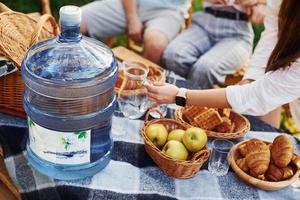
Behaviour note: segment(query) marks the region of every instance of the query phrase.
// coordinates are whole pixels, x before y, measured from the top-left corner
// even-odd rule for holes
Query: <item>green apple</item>
[[[166,128],[163,124],[151,124],[147,127],[146,132],[146,134],[147,136],[154,145],[159,148],[162,147],[166,143],[168,135],[168,132]]]
[[[206,145],[207,141],[207,136],[204,130],[200,128],[196,127],[191,127],[193,128],[188,128],[185,132],[183,138],[183,143],[187,149],[191,152],[197,152],[203,148]]]
[[[172,130],[169,134],[167,139],[168,141],[172,140],[176,140],[180,142],[182,142],[183,134],[184,136],[185,131],[181,129],[176,129]]]
[[[176,140],[170,140],[172,141],[168,141],[163,148],[163,152],[170,157],[179,160],[187,160],[189,152],[188,154],[188,152],[184,145],[180,142]]]

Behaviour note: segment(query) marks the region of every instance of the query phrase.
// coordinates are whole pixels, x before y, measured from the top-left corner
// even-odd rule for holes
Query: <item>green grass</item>
[[[40,12],[41,10],[41,1],[39,0],[1,0],[1,2],[8,6],[10,8],[16,11],[25,12],[23,13],[36,12]],[[92,0],[51,0],[51,8],[53,15],[57,18],[58,18],[59,8],[65,5],[74,5],[81,6],[90,2],[92,2]]]
[[[2,2],[12,9],[18,11],[26,13],[33,12],[37,12],[41,11],[41,1],[39,0],[4,0],[0,1]],[[51,9],[54,16],[58,19],[58,16],[59,8],[63,6],[64,5],[74,5],[81,6],[88,3],[92,1],[93,0],[51,0]],[[258,25],[253,25],[253,27],[255,34],[254,43],[254,47],[255,47],[260,37],[261,33],[264,29],[265,28],[261,25],[257,26]],[[201,0],[195,0],[193,4],[193,11],[198,11],[203,9],[203,5]],[[119,36],[116,41],[114,45],[114,46],[121,45],[126,46],[127,44],[126,37],[124,36]]]

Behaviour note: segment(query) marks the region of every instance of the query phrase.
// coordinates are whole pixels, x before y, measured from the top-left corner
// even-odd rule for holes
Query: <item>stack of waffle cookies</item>
[[[187,106],[189,107],[185,107],[182,113],[183,115],[183,119],[187,122],[193,126],[198,127],[199,127],[206,130],[219,132],[226,133],[230,133],[234,132],[235,126],[234,122],[231,121],[230,118],[231,109],[219,109],[203,107],[195,106]]]

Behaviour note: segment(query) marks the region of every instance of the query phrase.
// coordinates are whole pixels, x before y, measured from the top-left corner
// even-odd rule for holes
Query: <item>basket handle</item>
[[[121,94],[125,88],[126,84],[127,84],[128,80],[127,76],[124,75],[123,78],[121,85],[117,93],[117,98],[119,99]],[[123,72],[124,74],[124,71]]]
[[[48,14],[45,14],[41,16],[41,17],[38,21],[35,27],[31,38],[30,45],[31,46],[36,43],[43,27],[47,21],[51,21],[50,22],[53,28],[54,34],[54,35],[58,35],[59,33],[59,27],[54,17]]]
[[[149,110],[146,114],[144,121],[144,125],[146,125],[148,123],[148,119],[151,112],[155,112],[159,114],[160,115],[160,119],[163,119],[164,117],[162,113],[158,110],[154,108],[153,108]]]
[[[13,11],[12,10],[8,8],[5,4],[1,3],[0,4],[0,13],[9,11]]]
[[[191,161],[196,162],[200,159],[203,155],[208,157],[210,153],[207,149],[203,150],[202,150],[194,154],[191,160]]]

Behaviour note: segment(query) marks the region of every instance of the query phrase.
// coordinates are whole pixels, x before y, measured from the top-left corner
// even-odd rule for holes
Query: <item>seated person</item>
[[[132,39],[137,42],[143,41],[144,47],[144,56],[148,59],[158,64],[160,63],[161,57],[164,50],[167,45],[176,35],[179,31],[184,18],[185,10],[187,10],[188,0],[179,0],[175,1],[169,0],[104,0],[100,1],[95,1],[82,7],[82,20],[81,31],[83,34],[87,34],[93,37],[107,38],[125,33],[127,31],[128,36]]]
[[[204,5],[205,9],[193,15],[193,22],[190,28],[176,37],[168,46],[165,51],[163,57],[163,63],[165,67],[186,78],[202,89],[211,88],[213,84],[223,83],[227,74],[233,74],[237,68],[243,67],[247,62],[252,53],[253,43],[253,33],[250,21],[252,19],[257,23],[263,22],[265,4],[243,6],[232,3],[222,4],[225,0],[206,0]]]
[[[210,107],[223,108],[230,107],[235,111],[244,114],[256,116],[261,116],[269,113],[280,106],[289,103],[292,115],[298,127],[300,127],[300,46],[300,12],[295,12],[300,9],[300,5],[298,0],[268,0],[268,7],[266,11],[265,30],[259,43],[251,59],[249,68],[241,84],[219,89],[201,90],[186,90],[167,83],[156,83],[147,86],[149,98],[157,103],[174,103],[178,93],[185,97],[187,105],[196,105]]]

